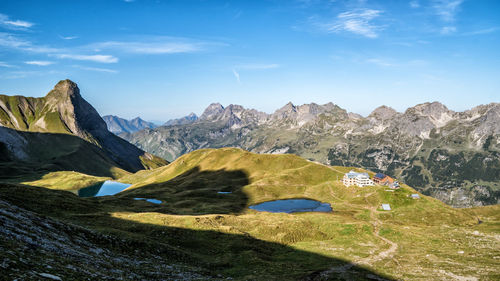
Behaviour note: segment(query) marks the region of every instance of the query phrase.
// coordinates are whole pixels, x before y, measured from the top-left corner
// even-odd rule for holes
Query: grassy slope
[[[334,272],[343,272],[343,260],[359,263],[378,273],[401,279],[448,279],[473,276],[486,280],[498,279],[496,256],[500,253],[498,240],[500,207],[496,206],[470,209],[454,209],[433,198],[421,195],[423,199],[413,200],[408,197],[414,190],[407,186],[390,193],[384,187],[344,187],[338,180],[350,167],[330,167],[314,163],[292,155],[260,155],[233,148],[217,149],[199,150],[181,157],[168,166],[123,177],[121,180],[135,184],[129,190],[112,197],[81,199],[67,193],[50,193],[39,188],[27,193],[26,188],[12,188],[7,198],[48,214],[102,231],[170,245],[191,256],[194,261],[206,264],[212,271],[240,279],[301,279],[306,275],[333,267]],[[334,213],[275,214],[258,212],[245,208],[255,203],[271,200],[297,197],[314,199],[333,204]],[[134,197],[157,198],[166,203],[158,205],[133,200]],[[380,203],[389,203],[394,211],[387,212],[379,210]],[[346,271],[346,278],[359,278],[354,273],[360,269]],[[234,192],[228,195],[216,194],[221,190]],[[58,205],[48,211],[43,208],[47,205]]]
[[[27,180],[20,183],[25,185],[43,187],[51,189],[64,190],[73,191],[99,183],[108,180],[112,179],[109,177],[100,177],[92,176],[72,171],[61,171],[57,172],[52,172],[44,175],[39,179]]]
[[[377,237],[376,233],[398,244],[394,257],[370,262],[377,271],[393,275],[399,278],[433,278],[436,273],[443,278],[449,278],[451,273],[461,276],[480,276],[491,280],[495,261],[492,257],[500,251],[495,235],[498,231],[498,215],[482,224],[477,224],[478,213],[452,208],[433,198],[419,194],[423,199],[415,200],[409,197],[415,190],[405,185],[401,189],[391,192],[380,186],[366,188],[344,187],[339,180],[351,167],[329,167],[314,163],[292,155],[259,155],[236,149],[229,148],[220,150],[203,149],[183,156],[168,166],[152,171],[142,171],[122,179],[134,184],[124,196],[148,197],[163,200],[173,205],[169,212],[183,214],[201,214],[211,209],[216,211],[218,206],[206,199],[202,208],[190,201],[193,197],[193,193],[181,191],[189,187],[176,184],[176,177],[196,167],[201,171],[243,171],[248,177],[250,183],[240,189],[245,196],[229,195],[233,202],[240,200],[239,204],[247,206],[268,200],[303,197],[331,203],[335,214],[298,214],[292,215],[260,213],[243,208],[234,215],[225,218],[223,223],[208,219],[207,225],[222,231],[238,231],[249,234],[259,239],[292,245],[297,248],[349,260],[363,259],[390,247],[387,243]],[[206,184],[203,196],[218,198],[215,192],[226,188],[231,184],[221,179],[212,185]],[[152,214],[126,214],[129,219],[138,221],[145,220],[161,223],[166,215]],[[193,218],[175,219],[177,225],[185,227],[200,227],[192,223]],[[380,210],[381,203],[389,203],[393,210],[388,213]],[[477,230],[481,235],[471,235]],[[493,210],[499,210],[498,206],[493,206]],[[117,213],[121,218],[125,215]],[[467,265],[463,267],[456,264]]]

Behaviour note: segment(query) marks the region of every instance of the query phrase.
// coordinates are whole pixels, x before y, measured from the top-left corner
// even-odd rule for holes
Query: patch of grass
[[[20,182],[23,184],[33,186],[43,187],[51,189],[65,190],[74,191],[84,187],[87,187],[108,180],[112,179],[109,177],[99,177],[87,175],[82,173],[67,171],[60,171],[58,172],[53,172],[43,175],[40,179],[29,181]]]

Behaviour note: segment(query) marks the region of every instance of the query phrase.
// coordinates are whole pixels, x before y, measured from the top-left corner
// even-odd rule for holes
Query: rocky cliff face
[[[116,116],[111,115],[107,115],[102,117],[106,124],[109,131],[117,135],[125,132],[129,133],[133,133],[142,130],[146,128],[152,129],[158,127],[154,123],[148,122],[138,117],[131,120],[127,120]]]
[[[0,141],[8,154],[8,158],[12,161],[24,161],[34,163],[52,163],[62,169],[69,166],[73,168],[84,165],[91,167],[92,163],[80,163],[93,158],[94,166],[105,166],[109,168],[115,167],[130,171],[136,171],[149,167],[167,164],[163,160],[139,149],[108,131],[106,124],[93,107],[81,97],[79,89],[75,83],[69,80],[62,80],[43,98],[33,98],[18,96],[8,96],[0,95]],[[89,168],[83,171],[91,170],[94,174],[100,171]]]
[[[454,112],[437,102],[420,104],[408,109],[402,114],[387,106],[378,107],[367,118],[351,113],[331,103],[323,105],[309,104],[298,106],[289,103],[272,114],[268,114],[234,105],[225,108],[219,104],[211,104],[198,120],[190,124],[174,126],[165,126],[132,134],[122,136],[146,151],[157,154],[169,160],[173,160],[183,154],[200,148],[233,146],[260,153],[292,153],[326,164],[363,167],[392,175],[426,193],[434,196],[449,204],[459,207],[498,203],[500,186],[500,104],[481,105],[465,112]],[[467,200],[457,200],[457,190],[461,190]]]

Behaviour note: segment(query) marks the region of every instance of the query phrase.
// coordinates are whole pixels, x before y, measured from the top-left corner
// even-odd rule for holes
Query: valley
[[[416,191],[406,185],[390,193],[385,186],[362,187],[345,187],[339,179],[352,168],[337,166],[331,167],[314,163],[293,155],[256,154],[233,148],[218,149],[202,149],[182,156],[168,166],[127,175],[118,180],[132,185],[126,190],[113,196],[80,198],[69,192],[24,185],[1,184],[0,200],[13,208],[21,207],[63,225],[77,225],[134,246],[117,248],[130,258],[147,260],[152,253],[165,264],[172,264],[169,270],[154,269],[156,276],[167,276],[179,270],[186,272],[181,279],[223,279],[230,277],[236,280],[356,280],[441,279],[494,280],[498,277],[496,269],[496,257],[500,254],[498,205],[471,209],[454,209],[433,198],[423,195],[418,201],[408,196]],[[333,211],[324,213],[271,213],[252,210],[249,206],[263,202],[292,198],[308,198],[331,204]],[[66,267],[65,262],[46,261],[36,263],[51,266],[36,270],[63,277],[78,276],[83,272]],[[6,234],[3,244],[11,247],[4,259],[13,260],[15,249],[28,246],[24,241],[11,244],[12,234]],[[118,272],[132,272],[138,276],[153,276],[141,270],[149,267],[134,269],[115,264],[118,273],[109,276],[123,276]],[[23,268],[21,261],[9,266],[8,272],[13,276]],[[111,254],[117,250],[93,241],[97,247]],[[133,198],[155,198],[164,202],[160,205]],[[392,211],[382,211],[381,203],[391,204]],[[2,219],[17,220],[2,213]],[[229,195],[217,191],[232,191]],[[36,262],[25,257],[24,262]],[[68,256],[67,263],[72,263],[72,257]],[[96,274],[101,271],[90,268]]]
[[[292,154],[290,150],[256,153],[233,147],[203,148],[183,153],[170,163],[131,145],[108,131],[96,111],[80,97],[78,87],[72,82],[64,79],[49,94],[55,101],[48,104],[48,98],[1,97],[5,103],[1,129],[0,186],[0,270],[9,279],[27,280],[43,278],[55,280],[95,279],[234,280],[498,280],[497,261],[500,254],[499,205],[460,209],[454,208],[411,187],[406,180],[397,190],[381,185],[359,187],[343,185],[342,177],[351,170],[366,173],[371,177],[378,171],[357,167],[338,157],[339,165],[326,164]],[[217,131],[217,126],[240,120],[216,105],[198,119],[155,129],[213,133],[223,142],[230,139],[233,129]],[[266,144],[274,138],[295,140],[294,129],[288,128],[289,135],[270,129],[261,144]],[[35,126],[48,118],[47,111],[61,117],[43,128]],[[222,114],[230,117],[221,123],[198,120],[217,119]],[[253,121],[260,113],[252,112],[239,115]],[[327,105],[329,111],[344,112],[333,105]],[[433,158],[445,160],[444,151],[440,155]],[[240,139],[253,140],[242,134]],[[490,137],[489,147],[495,147]],[[489,169],[482,177],[491,175]]]
[[[76,281],[87,280],[140,281],[341,281],[500,281],[500,63],[500,1],[432,0],[383,1],[379,0],[203,1],[132,0],[80,1],[0,0],[0,281]]]

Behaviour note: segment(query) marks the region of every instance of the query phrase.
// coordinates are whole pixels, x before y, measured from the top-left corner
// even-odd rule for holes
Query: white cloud
[[[88,55],[68,54],[58,54],[54,56],[61,59],[69,59],[85,61],[90,61],[102,63],[114,63],[118,62],[118,58],[115,57],[111,55]]]
[[[410,7],[415,9],[420,7],[420,3],[418,1],[414,0],[409,2]]]
[[[365,63],[373,64],[382,67],[421,67],[429,65],[429,62],[421,59],[415,59],[408,61],[403,61],[395,59],[379,58],[370,58],[365,60]]]
[[[386,67],[395,66],[395,64],[386,60],[375,58],[371,58],[366,60],[367,63],[374,64],[379,66]]]
[[[372,21],[378,17],[379,17],[382,12],[381,10],[365,9],[358,9],[356,10],[341,13],[338,15],[336,20],[331,23],[324,24],[316,24],[320,27],[327,32],[332,33],[337,33],[343,31],[351,32],[360,35],[364,36],[368,38],[377,38],[378,36],[377,31],[381,28],[373,24]]]
[[[1,32],[0,33],[0,46],[11,48],[18,48],[31,46],[31,42],[21,39],[9,33]]]
[[[118,71],[111,69],[104,68],[88,67],[77,65],[72,66],[83,70],[85,70],[98,72],[113,73],[117,73]]]
[[[244,64],[240,65],[237,65],[236,68],[238,69],[255,70],[259,70],[272,69],[280,67],[280,65],[278,64]]]
[[[478,30],[467,32],[463,33],[462,35],[466,36],[477,35],[487,34],[495,32],[499,30],[500,28],[498,27],[492,27],[490,28],[489,28]]]
[[[60,49],[45,46],[41,46],[33,44],[32,42],[18,37],[10,33],[0,32],[0,46],[17,50],[38,53],[48,53],[59,52],[62,50]]]
[[[13,67],[13,66],[7,63],[0,61],[0,67],[9,67],[7,68]]]
[[[238,83],[240,83],[240,76],[238,72],[234,69],[232,71]]]
[[[0,14],[0,25],[10,29],[19,30],[27,29],[33,26],[35,24],[30,22],[21,20],[11,20],[8,16],[4,14]]]
[[[34,76],[42,76],[56,74],[62,74],[61,72],[53,70],[49,71],[13,71],[2,74],[0,76],[1,79],[16,79]]]
[[[50,61],[26,61],[25,64],[32,65],[42,66],[46,66],[54,64],[54,62]]]
[[[79,37],[77,36],[59,36],[60,38],[66,40],[71,40],[76,39]]]
[[[463,0],[434,0],[433,9],[434,7],[435,12],[443,21],[447,22],[451,22],[455,21],[456,14],[460,11],[460,6],[463,2]]]
[[[446,27],[442,27],[440,32],[442,33],[440,34],[445,34],[445,35],[453,33],[457,32],[456,31],[456,27],[452,26],[444,26]]]
[[[127,53],[144,54],[166,54],[187,53],[191,53],[201,51],[206,43],[198,42],[192,42],[186,39],[167,37],[155,37],[151,38],[146,38],[145,40],[137,41],[111,41],[92,44],[88,46],[95,50],[114,50]]]

